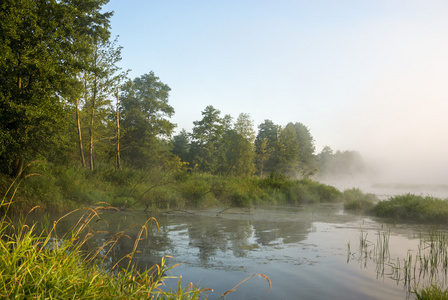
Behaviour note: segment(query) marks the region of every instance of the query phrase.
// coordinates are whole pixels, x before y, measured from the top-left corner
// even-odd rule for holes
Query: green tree
[[[81,73],[81,77],[84,84],[84,108],[88,117],[89,154],[90,170],[94,170],[94,154],[95,144],[98,140],[109,141],[111,137],[116,135],[116,131],[111,131],[112,126],[107,127],[107,121],[110,117],[109,115],[111,110],[113,94],[115,90],[126,77],[127,72],[123,72],[117,64],[121,59],[121,53],[122,47],[116,45],[117,41],[116,39],[112,42],[108,40],[103,40],[104,37],[95,37],[92,44],[93,50],[92,54],[85,59],[86,69]],[[104,151],[109,152],[110,144],[106,143]]]
[[[172,153],[176,155],[180,158],[182,162],[186,162],[190,163],[191,162],[190,153],[190,137],[188,133],[187,133],[185,129],[182,129],[179,133],[173,137],[173,144]]]
[[[68,115],[67,99],[74,94],[80,82],[75,78],[80,66],[78,53],[90,51],[81,41],[94,31],[108,32],[110,13],[102,13],[101,8],[106,1],[65,1],[5,0],[0,3],[0,144],[0,164],[3,172],[13,175],[20,173],[24,162],[41,157],[45,157],[59,148],[60,134],[67,125]]]
[[[255,149],[257,160],[257,169],[260,176],[262,176],[266,172],[274,172],[279,164],[279,152],[280,148],[279,139],[279,135],[281,131],[281,127],[275,124],[270,120],[266,119],[263,123],[258,126],[258,133],[255,140]]]
[[[193,122],[195,126],[191,135],[191,147],[193,158],[193,164],[198,165],[199,169],[206,172],[215,173],[217,172],[220,164],[219,157],[223,158],[221,148],[221,142],[224,131],[224,120],[220,116],[220,111],[209,104],[202,113],[203,118],[201,120]]]
[[[248,176],[253,174],[255,170],[254,159],[254,144],[255,134],[253,122],[248,114],[241,113],[238,117],[234,125],[233,130],[229,130],[225,136],[227,148],[226,151],[226,159],[228,166],[229,172],[231,171],[233,175],[242,176]]]
[[[312,175],[316,172],[315,159],[315,154],[314,156],[315,149],[314,140],[307,126],[306,126],[301,123],[296,122],[294,125],[296,132],[298,142],[299,152],[300,153],[299,157],[299,161],[298,170],[301,176],[306,178]]]
[[[288,123],[284,129],[280,131],[279,142],[280,147],[279,154],[279,171],[287,175],[295,175],[298,166],[299,160],[299,145],[297,136],[295,128],[293,123]]]
[[[136,168],[147,168],[160,163],[162,158],[169,150],[169,140],[176,125],[172,123],[168,120],[174,113],[173,107],[168,104],[170,87],[163,83],[155,76],[154,72],[151,72],[129,81],[123,86],[120,98],[121,108],[120,114],[121,118],[120,123],[124,133],[122,139],[123,143],[122,154],[123,161]]]

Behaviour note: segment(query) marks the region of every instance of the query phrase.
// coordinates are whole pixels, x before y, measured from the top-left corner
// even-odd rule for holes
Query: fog
[[[439,0],[417,1],[398,0],[358,1],[345,0],[337,1],[228,1],[208,3],[197,1],[186,4],[181,1],[167,2],[111,0],[106,8],[116,11],[111,23],[113,35],[118,35],[123,46],[123,67],[132,69],[130,76],[139,76],[151,70],[171,87],[170,102],[177,112],[171,121],[191,132],[193,121],[202,119],[201,112],[208,104],[236,118],[241,112],[250,113],[256,127],[267,118],[284,127],[288,122],[300,122],[308,126],[315,140],[317,153],[328,144],[332,149],[360,151],[371,171],[368,179],[354,178],[352,182],[359,181],[388,184],[417,184],[448,185],[448,91],[446,81],[448,77],[448,2]]]

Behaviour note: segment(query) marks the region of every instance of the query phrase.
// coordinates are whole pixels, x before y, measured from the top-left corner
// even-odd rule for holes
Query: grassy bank
[[[375,215],[396,222],[405,222],[426,223],[446,225],[448,224],[448,202],[446,199],[442,199],[429,196],[422,196],[411,194],[406,194],[404,195],[395,196],[386,201],[380,201],[372,210]]]
[[[344,202],[344,209],[358,211],[384,218],[390,222],[410,222],[414,223],[448,225],[448,200],[429,196],[424,196],[412,194],[404,194],[391,197],[386,200],[380,201],[373,195],[369,194],[364,194],[357,189],[348,190],[343,192]]]
[[[100,264],[106,259],[120,235],[115,236],[96,249],[88,253],[83,250],[83,245],[93,235],[92,224],[99,221],[98,211],[88,210],[70,232],[61,237],[56,236],[55,229],[59,221],[55,222],[52,229],[46,229],[39,232],[35,226],[19,225],[11,223],[6,217],[1,218],[0,231],[0,299],[193,299],[206,298],[207,289],[198,288],[192,284],[182,287],[180,280],[178,289],[165,291],[160,288],[164,281],[172,277],[165,275],[175,266],[167,267],[163,258],[160,264],[142,272],[135,269],[132,260],[134,256],[138,242],[146,234],[146,223],[142,227],[132,252],[122,259],[127,267],[120,269],[118,263],[109,270],[105,270]],[[9,205],[3,201],[1,206],[6,210]]]
[[[201,208],[213,206],[227,206],[249,208],[257,205],[270,204],[295,204],[343,201],[342,193],[334,187],[322,184],[308,179],[298,180],[293,180],[279,174],[272,174],[268,177],[261,179],[257,177],[233,177],[219,176],[202,173],[179,170],[174,171],[168,168],[153,168],[149,171],[129,169],[117,170],[109,166],[99,166],[93,171],[77,167],[60,167],[37,163],[30,166],[22,177],[27,177],[16,191],[14,209],[24,213],[36,205],[53,210],[65,210],[87,205],[104,202],[116,207],[140,209],[162,209]],[[11,185],[12,179],[3,176],[0,180],[2,193]],[[12,197],[13,188],[7,196]]]

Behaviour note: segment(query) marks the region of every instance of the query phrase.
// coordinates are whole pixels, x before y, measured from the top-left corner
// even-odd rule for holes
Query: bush
[[[432,285],[427,287],[419,289],[414,289],[414,292],[417,300],[448,300],[448,289],[443,290],[442,288],[436,285]]]
[[[243,208],[248,208],[252,207],[252,200],[248,194],[246,193],[234,192],[230,197],[231,203],[230,201],[231,206]]]
[[[372,209],[377,216],[391,219],[395,221],[409,221],[421,223],[427,223],[448,224],[448,201],[428,196],[425,197],[412,194],[406,194],[404,195],[394,196],[385,201],[381,201]]]
[[[365,194],[360,190],[356,188],[345,190],[342,195],[344,200],[344,209],[348,210],[363,211],[371,211],[378,199],[374,194],[369,193]]]
[[[194,178],[194,177],[189,180],[181,183],[180,188],[180,192],[182,196],[185,201],[186,205],[196,207],[207,205],[207,200],[211,201],[214,198],[211,192],[211,185],[207,181],[202,178]]]
[[[136,243],[131,253],[125,257],[129,259],[127,266],[119,271],[117,265],[108,271],[101,267],[101,248],[114,244],[114,240],[105,241],[105,245],[86,254],[81,249],[91,234],[84,235],[95,222],[97,212],[91,212],[82,216],[78,223],[79,226],[60,239],[50,235],[55,232],[56,222],[51,230],[37,233],[35,227],[24,225],[16,227],[7,222],[4,216],[0,221],[0,268],[1,272],[0,281],[1,298],[8,299],[149,299],[157,298],[170,299],[198,299],[203,297],[206,290],[197,288],[191,284],[182,290],[179,278],[179,288],[175,291],[162,291],[159,287],[164,280],[171,277],[166,275],[173,267],[166,267],[164,257],[160,264],[142,272],[136,270],[132,262],[137,247]],[[138,235],[138,241],[146,229],[146,223]],[[6,206],[2,201],[0,208]],[[12,232],[6,236],[5,232]]]

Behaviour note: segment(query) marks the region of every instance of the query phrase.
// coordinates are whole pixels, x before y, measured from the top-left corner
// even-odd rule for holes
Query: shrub
[[[360,189],[355,188],[351,189],[344,190],[342,195],[344,200],[344,209],[348,210],[363,211],[371,211],[378,199],[374,194],[366,193],[365,195]]]
[[[442,288],[436,285],[432,285],[424,288],[419,289],[415,288],[414,291],[417,300],[448,300],[448,289],[443,290]]]
[[[404,195],[394,196],[385,201],[380,201],[373,209],[375,215],[391,219],[397,221],[409,221],[421,223],[429,223],[448,224],[448,201],[428,196],[425,197],[412,194],[406,194]]]
[[[211,192],[211,186],[206,180],[199,178],[191,178],[191,179],[180,184],[180,192],[185,201],[186,205],[196,207],[202,206],[203,205],[207,205],[206,200],[211,201],[211,196],[213,196]]]
[[[24,225],[15,227],[9,224],[4,216],[0,221],[0,267],[1,271],[0,282],[1,298],[8,299],[131,299],[151,299],[155,298],[172,299],[200,299],[206,290],[191,285],[183,289],[179,278],[178,290],[163,291],[158,288],[169,276],[165,275],[172,267],[165,266],[165,258],[161,263],[142,272],[136,270],[132,262],[137,246],[136,242],[131,253],[124,258],[128,259],[127,267],[117,271],[117,263],[109,272],[102,268],[100,263],[94,263],[97,259],[101,261],[101,249],[107,249],[107,245],[113,244],[114,240],[106,241],[104,245],[85,255],[81,249],[83,245],[91,235],[83,235],[96,220],[97,212],[90,211],[81,217],[76,228],[69,232],[61,239],[51,236],[55,231],[56,222],[51,230],[36,234],[36,227]],[[137,238],[138,242],[143,236],[147,224],[144,224]],[[8,236],[4,232],[11,232]],[[3,201],[0,206],[5,206]]]

